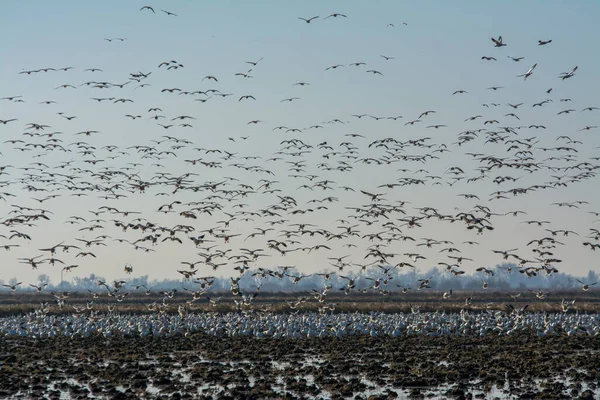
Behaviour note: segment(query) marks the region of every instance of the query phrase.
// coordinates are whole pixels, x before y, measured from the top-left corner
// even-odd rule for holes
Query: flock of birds
[[[296,314],[276,314],[268,312],[246,313],[195,313],[176,315],[135,315],[115,314],[105,315],[94,311],[89,316],[78,314],[63,316],[46,315],[42,310],[27,316],[13,316],[0,320],[0,334],[7,336],[27,336],[37,338],[51,338],[59,335],[70,337],[87,337],[100,334],[105,337],[158,336],[186,336],[198,332],[220,337],[244,336],[281,338],[344,337],[351,335],[390,336],[424,335],[428,336],[471,335],[483,336],[492,335],[502,336],[532,331],[540,337],[552,335],[577,335],[600,336],[600,317],[596,314],[563,314],[525,313],[520,309],[509,314],[501,311],[490,311],[486,313],[472,313],[465,309],[458,313],[422,313],[417,310],[410,314],[361,313],[323,314],[312,313]]]
[[[127,148],[104,142],[102,132],[91,127],[72,129],[79,117],[60,109],[60,103],[49,98],[31,99],[18,94],[4,95],[0,101],[54,108],[62,128],[57,130],[54,123],[0,115],[3,158],[9,153],[23,164],[0,164],[0,201],[4,203],[0,224],[0,249],[30,252],[12,260],[20,265],[66,273],[85,268],[88,260],[134,251],[151,254],[166,246],[173,259],[191,247],[196,258],[172,260],[174,275],[182,278],[182,287],[154,294],[160,299],[147,306],[158,314],[150,320],[122,320],[113,315],[115,304],[123,301],[132,290],[152,290],[123,280],[100,282],[91,297],[108,296],[114,300],[106,317],[111,326],[143,332],[181,329],[170,317],[161,317],[176,293],[189,292],[189,305],[179,305],[180,320],[221,334],[224,330],[257,334],[341,334],[350,330],[371,333],[485,331],[479,324],[492,318],[497,330],[506,333],[525,324],[545,333],[558,321],[582,331],[598,333],[598,321],[584,316],[523,316],[523,310],[510,309],[510,316],[427,315],[399,321],[397,316],[353,316],[331,322],[325,300],[332,289],[352,294],[359,279],[369,281],[372,290],[384,296],[414,290],[426,290],[436,285],[427,275],[420,276],[414,289],[392,279],[396,269],[414,269],[425,264],[439,266],[459,280],[469,265],[481,276],[483,290],[488,288],[494,271],[464,254],[496,228],[494,222],[508,219],[537,229],[538,234],[520,248],[492,250],[500,260],[515,263],[505,271],[533,277],[558,273],[560,248],[574,236],[584,251],[600,251],[600,230],[592,225],[584,232],[563,228],[560,221],[528,219],[524,210],[506,208],[532,192],[552,193],[589,182],[596,178],[600,157],[580,158],[578,152],[587,146],[583,133],[598,129],[592,124],[558,136],[532,134],[548,126],[520,123],[519,110],[557,104],[576,104],[572,99],[550,97],[551,87],[539,103],[483,103],[482,113],[465,118],[468,128],[451,136],[451,127],[436,120],[437,110],[425,110],[414,117],[355,114],[300,126],[268,126],[263,129],[281,134],[278,150],[269,156],[244,153],[266,122],[257,118],[246,122],[247,134],[229,138],[230,148],[197,147],[194,132],[201,127],[198,116],[169,112],[169,96],[186,97],[199,104],[221,100],[239,103],[259,101],[254,94],[221,92],[218,85],[229,77],[208,74],[201,79],[202,88],[153,87],[153,74],[175,74],[186,66],[178,60],[165,60],[146,72],[130,72],[125,81],[111,82],[102,79],[103,68],[81,69],[95,78],[79,83],[70,79],[75,66],[32,68],[18,73],[28,79],[40,74],[54,83],[54,91],[95,91],[104,95],[77,99],[81,102],[112,104],[113,118],[132,120],[146,130],[152,124],[169,133]],[[230,294],[239,311],[249,311],[264,279],[289,279],[294,285],[312,274],[322,277],[322,286],[311,290],[315,300],[323,304],[321,316],[267,316],[268,325],[249,325],[245,315],[226,323],[217,316],[189,316],[186,307],[207,299],[213,306],[220,300],[209,294],[216,274],[231,273]],[[468,183],[469,189],[491,181],[499,188],[485,197],[475,190],[456,194],[470,206],[463,209],[445,210],[401,200],[402,193],[426,186],[448,190]],[[403,139],[407,134],[377,139],[349,128],[343,137],[310,133],[366,120],[399,122],[410,134],[427,132],[420,137]],[[103,318],[90,302],[88,307],[73,306],[76,315],[60,323],[63,331],[86,332]],[[296,254],[318,255],[328,268],[316,274],[302,273],[303,267],[269,261]],[[86,213],[58,220],[53,210],[67,204],[94,204],[93,196],[106,202]],[[35,227],[66,223],[78,230],[74,237],[51,239],[46,235],[36,236]],[[424,227],[444,225],[473,238],[459,241],[420,235]],[[600,211],[584,199],[555,203],[551,206],[599,217]],[[22,316],[0,325],[2,332],[40,331]],[[166,103],[142,110],[135,103],[148,89],[164,96]],[[358,168],[368,168],[388,181],[376,187],[352,174]],[[228,79],[250,79],[269,58],[244,62],[251,68]],[[47,284],[15,282],[3,286],[13,294],[27,286],[43,295]],[[600,108],[589,104],[562,108],[554,114],[595,113]],[[556,86],[577,77],[578,66],[556,75]],[[428,166],[446,157],[454,164],[437,175]],[[538,71],[536,62],[512,79],[527,81]],[[52,292],[57,308],[67,305],[70,292]],[[500,37],[491,39],[490,47],[499,54],[510,45]],[[348,65],[385,78],[385,74],[359,61]],[[240,278],[251,274],[258,283],[252,288],[240,288]],[[125,263],[124,274],[144,273],[144,267]],[[310,89],[310,81],[290,82],[290,89]],[[2,275],[13,272],[9,259],[4,253]],[[154,204],[154,214],[135,207],[136,203]],[[34,315],[47,315],[51,307],[45,302]],[[300,94],[281,99],[282,104],[301,101]],[[125,37],[105,38],[110,44],[127,42]],[[345,281],[341,288],[331,285],[333,275]],[[586,292],[598,283],[579,281]],[[552,47],[552,40],[539,40],[538,46]],[[334,13],[322,19],[349,17],[343,13]],[[159,15],[153,7],[145,6],[140,11]],[[322,69],[328,73],[345,65],[337,64]],[[311,296],[288,304],[292,310]],[[393,62],[395,57],[382,54],[383,63]],[[321,18],[298,18],[311,25]],[[167,17],[178,17],[174,12],[159,10]],[[497,56],[482,56],[483,60],[497,62]],[[477,152],[461,152],[477,144]],[[462,88],[451,96],[469,94]],[[392,319],[395,325],[384,325],[383,319]],[[506,56],[516,63],[525,58]],[[44,323],[56,326],[53,316]],[[488,87],[492,94],[503,87]],[[520,185],[519,180],[538,183]]]

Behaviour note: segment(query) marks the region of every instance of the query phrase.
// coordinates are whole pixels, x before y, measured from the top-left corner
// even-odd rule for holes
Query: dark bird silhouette
[[[507,46],[505,45],[507,44],[503,43],[502,36],[499,36],[498,39],[492,38],[491,39],[493,42],[495,47],[500,47]]]
[[[307,23],[310,23],[312,21],[318,18],[319,18],[319,16],[315,16],[313,17],[312,17],[308,19],[300,17],[297,18],[304,21]]]
[[[338,17],[342,17],[347,18],[347,16],[343,14],[337,13],[333,13],[323,19],[327,19],[332,17],[336,18]]]

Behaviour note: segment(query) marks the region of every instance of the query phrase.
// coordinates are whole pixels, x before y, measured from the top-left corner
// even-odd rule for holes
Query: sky
[[[8,281],[12,276],[32,284],[41,273],[60,281],[62,266],[77,265],[65,278],[94,274],[112,278],[123,277],[126,262],[134,267],[133,277],[147,274],[156,279],[176,277],[183,262],[203,259],[184,233],[176,234],[184,243],[163,241],[146,253],[114,239],[136,240],[148,234],[114,227],[113,220],[128,221],[140,217],[161,226],[192,225],[196,236],[230,218],[222,212],[257,211],[282,202],[277,196],[292,196],[298,204],[280,213],[283,224],[268,225],[279,217],[237,215],[229,227],[231,242],[206,236],[230,256],[242,254],[240,248],[263,249],[264,255],[251,267],[297,266],[297,275],[332,269],[329,258],[347,256],[343,261],[364,264],[367,247],[379,243],[360,237],[332,239],[302,235],[288,249],[325,244],[332,250],[294,251],[283,256],[266,248],[268,239],[282,240],[280,233],[294,223],[309,223],[338,235],[354,223],[360,236],[380,231],[390,221],[416,241],[391,240],[384,251],[397,254],[390,263],[412,262],[419,272],[449,260],[441,250],[450,245],[416,246],[426,238],[449,241],[468,259],[458,267],[468,272],[505,261],[491,250],[512,250],[524,259],[534,259],[528,241],[551,235],[545,229],[574,231],[578,234],[554,237],[565,244],[551,250],[557,268],[578,276],[598,267],[598,252],[582,245],[600,224],[591,212],[600,212],[600,186],[593,170],[577,183],[491,201],[491,192],[566,180],[585,170],[549,170],[547,166],[562,168],[586,161],[599,166],[600,129],[580,130],[600,124],[600,110],[582,111],[585,107],[598,107],[600,55],[594,50],[600,30],[594,18],[600,13],[600,2],[535,1],[498,3],[473,1],[377,1],[289,1],[158,1],[152,2],[10,1],[3,2],[0,26],[3,53],[0,68],[0,97],[23,96],[0,101],[0,120],[17,119],[0,125],[0,166],[7,166],[0,175],[5,201],[0,199],[0,245],[20,245],[0,252],[0,279]],[[174,205],[175,213],[158,213],[157,208],[172,201],[199,202],[214,193],[204,190],[171,192],[161,185],[117,199],[103,199],[97,190],[78,197],[57,182],[67,179],[50,173],[76,174],[78,184],[107,185],[99,173],[106,168],[120,169],[145,181],[161,181],[159,172],[179,176],[191,172],[191,186],[233,177],[223,188],[233,190],[247,184],[258,193],[218,200],[222,210],[190,220],[178,215],[192,205]],[[499,214],[522,209],[527,215],[490,217],[494,230],[479,235],[461,222],[441,222],[433,217],[417,228],[400,227],[402,214],[358,222],[347,207],[368,206],[372,201],[359,190],[385,194],[380,205],[406,201],[403,209],[409,217],[419,215],[415,207],[433,207],[445,215],[471,211],[480,204]],[[467,153],[512,159],[523,149],[544,167],[532,173],[507,167],[488,171],[481,180],[466,182],[482,173],[475,168],[486,165]],[[36,271],[18,259],[50,254],[39,250],[62,242],[83,247],[55,255],[66,264],[42,264]],[[6,221],[18,214],[14,205],[51,210],[50,220],[35,220],[35,226],[9,226]],[[401,142],[425,138],[430,148],[405,147],[391,151],[368,144],[389,137]],[[431,154],[433,150],[447,149],[424,162],[406,161],[377,165],[363,159]],[[141,213],[125,216],[104,213],[95,231],[82,231],[95,217],[88,211],[104,206]],[[48,143],[49,137],[28,137],[24,132],[51,133],[68,152],[23,145]],[[276,154],[292,138],[314,147],[300,155]],[[235,275],[233,258],[217,270],[199,264],[200,274]],[[499,143],[487,142],[489,131],[501,131],[503,127],[516,128]],[[388,188],[379,186],[407,178],[424,179],[424,184]],[[574,148],[577,161],[544,159],[565,156],[569,150],[542,150],[559,146]],[[461,131],[483,129],[473,141],[458,145]],[[232,96],[168,93],[173,87],[185,92],[215,90]],[[87,248],[76,238],[89,240],[107,234],[104,244]],[[328,209],[300,215],[288,212],[326,204]],[[332,180],[331,189],[301,188],[321,180]],[[170,154],[175,143],[163,134],[192,142]],[[153,146],[152,158],[144,158],[133,146]],[[530,148],[522,143],[513,151],[505,141],[532,139]],[[463,179],[452,185],[451,167],[461,167]],[[264,194],[261,179],[273,180],[271,187],[282,192]],[[221,169],[184,161],[197,159],[220,163]],[[66,71],[23,73],[32,69],[74,67]],[[265,236],[250,237],[257,227],[276,229]],[[207,153],[196,148],[226,150],[234,155],[223,160],[224,153]],[[32,239],[10,238],[13,229],[30,235]],[[74,225],[66,223],[73,214],[89,221]],[[497,176],[520,178],[515,182],[493,183]],[[152,74],[139,83],[129,78],[140,72]],[[558,75],[578,66],[572,78],[561,80]],[[428,110],[436,110],[413,125],[405,125]],[[42,131],[27,129],[29,123],[50,125]],[[160,63],[173,61],[184,66],[169,70]],[[404,253],[418,253],[427,258],[414,262]],[[490,38],[500,36],[506,46],[496,48]],[[27,184],[54,192],[27,192]],[[338,200],[330,203],[307,202],[332,196]],[[344,274],[359,274],[360,267],[345,267]],[[346,141],[357,152],[345,159]],[[154,106],[167,118],[152,120]],[[107,88],[94,88],[90,81],[111,83]],[[589,202],[571,207],[553,204],[577,201]],[[45,164],[38,170],[22,170],[37,162]],[[528,220],[550,221],[542,226],[523,223]],[[280,126],[302,130],[296,133],[273,129]],[[60,196],[40,203],[34,199],[56,194]],[[79,251],[92,251],[96,257],[76,256]],[[75,133],[89,130],[100,131],[88,137]],[[518,77],[537,65],[527,80]],[[169,121],[185,114],[196,119]],[[465,199],[459,194],[475,194],[480,199]],[[300,171],[290,171],[293,162],[300,162]],[[334,169],[346,162],[352,170]],[[91,98],[115,98],[100,103]],[[254,173],[238,166],[255,166]],[[309,23],[298,19],[318,16]],[[538,40],[553,40],[539,47]],[[118,146],[112,153],[103,146]],[[508,104],[525,104],[514,110]],[[133,102],[114,103],[119,98]]]

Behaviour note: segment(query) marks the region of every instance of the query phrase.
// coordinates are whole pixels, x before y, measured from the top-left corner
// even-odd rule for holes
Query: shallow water
[[[561,398],[579,397],[588,389],[587,395],[600,396],[600,337],[583,330],[569,336],[563,332],[541,337],[532,329],[523,328],[506,335],[452,334],[433,336],[420,334],[392,335],[349,334],[343,337],[258,337],[253,334],[224,336],[202,333],[159,335],[57,335],[51,338],[11,335],[0,338],[0,398],[157,398],[188,394],[196,397],[264,399],[285,397],[314,399],[347,398],[396,395],[400,398],[456,398],[469,395],[485,398],[519,398],[525,394],[540,397],[557,392]],[[580,315],[577,320],[556,316],[545,317],[546,322],[556,318],[556,323],[592,323],[593,317]],[[332,317],[355,323],[362,323],[362,316],[353,314]],[[537,323],[538,316],[530,315],[525,323]],[[428,316],[429,320],[442,321],[438,316]],[[422,324],[423,317],[409,317]],[[402,316],[390,316],[391,324]],[[243,325],[252,320],[234,320]],[[483,324],[486,319],[472,322]]]
[[[368,398],[372,396],[387,396],[392,392],[400,399],[413,398],[416,393],[429,399],[453,398],[453,394],[461,393],[458,384],[441,385],[437,387],[422,387],[400,388],[396,387],[392,384],[380,385],[364,377],[359,380],[364,389],[353,392],[352,397]],[[474,398],[497,399],[517,399],[522,398],[522,391],[533,393],[542,393],[544,383],[562,383],[565,387],[570,388],[578,386],[570,378],[564,379],[555,377],[546,380],[536,379],[533,385],[514,385],[513,387],[522,386],[518,393],[511,393],[511,385],[507,382],[501,387],[494,385],[485,388],[481,383],[474,381],[468,383],[470,388],[461,392],[466,396],[470,395]],[[271,387],[273,392],[278,396],[290,396],[294,398],[313,399],[328,399],[333,397],[333,393],[322,389],[318,395],[311,395],[290,388],[285,382],[283,375],[277,375]],[[87,384],[71,378],[62,381],[54,381],[47,386],[46,394],[48,397],[52,393],[58,393],[61,400],[77,399],[77,396],[68,391],[57,388],[61,383],[65,383],[71,387],[82,389],[89,399],[102,399],[107,397],[103,395],[96,396],[89,393],[91,387]],[[208,396],[214,399],[218,399],[228,393],[231,388],[217,384],[200,384],[196,383],[194,391],[176,391],[175,393]],[[163,390],[150,382],[144,390],[137,392],[136,396],[148,399],[157,399],[174,393],[172,390]],[[306,375],[286,375],[286,379],[302,380],[309,386],[320,387],[315,382],[314,376],[310,374]],[[191,375],[174,369],[172,373],[175,383],[189,383]],[[600,388],[590,389],[590,385],[584,382],[579,385],[579,393],[589,390],[594,399],[600,396]],[[16,398],[34,396],[34,392],[20,391],[14,394]],[[247,389],[251,390],[255,386],[256,378],[250,377]],[[115,390],[125,395],[128,390],[122,386],[115,386]],[[239,364],[252,364],[246,361]],[[353,378],[348,375],[342,378]]]

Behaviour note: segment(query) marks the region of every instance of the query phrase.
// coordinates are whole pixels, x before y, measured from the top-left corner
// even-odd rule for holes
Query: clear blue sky
[[[421,271],[447,260],[438,250],[415,246],[424,237],[453,241],[465,257],[476,260],[462,264],[467,272],[504,261],[491,249],[514,249],[525,258],[533,257],[527,241],[549,235],[544,229],[572,229],[581,235],[558,239],[566,243],[554,252],[563,262],[557,266],[575,274],[598,268],[598,254],[581,245],[591,228],[600,226],[588,211],[600,212],[600,186],[596,177],[554,190],[541,190],[507,200],[487,201],[491,192],[557,180],[549,175],[576,175],[578,170],[529,173],[506,168],[489,172],[484,180],[468,184],[464,180],[453,186],[428,184],[390,189],[376,187],[403,177],[422,178],[427,174],[414,174],[420,167],[450,182],[449,167],[461,166],[467,178],[476,176],[478,164],[466,152],[509,158],[506,144],[485,144],[485,134],[460,147],[455,144],[460,131],[492,127],[482,122],[497,119],[497,126],[545,125],[547,129],[520,129],[514,140],[538,136],[533,155],[536,161],[566,153],[539,151],[539,147],[572,146],[580,163],[600,154],[599,130],[579,131],[582,127],[600,125],[600,111],[580,112],[585,107],[598,106],[600,54],[597,50],[599,2],[537,1],[520,2],[440,1],[296,1],[164,1],[160,2],[3,1],[0,23],[2,58],[0,65],[0,97],[21,95],[24,102],[0,100],[0,120],[19,119],[0,126],[0,137],[45,144],[45,138],[22,136],[28,122],[50,125],[43,133],[59,131],[63,146],[83,139],[95,148],[96,165],[84,162],[95,157],[73,152],[18,151],[22,144],[0,143],[0,165],[22,166],[40,161],[52,168],[65,161],[92,172],[80,172],[80,180],[103,184],[90,174],[108,167],[120,168],[131,162],[142,162],[133,169],[146,181],[164,170],[176,176],[189,172],[201,174],[193,178],[197,184],[232,176],[257,189],[259,178],[280,181],[274,187],[297,199],[299,209],[314,206],[307,201],[332,196],[340,198],[328,210],[302,216],[283,215],[290,223],[309,222],[339,234],[337,218],[348,218],[348,207],[370,203],[358,190],[387,194],[386,203],[407,199],[406,214],[417,215],[413,207],[431,206],[446,214],[470,211],[475,204],[490,206],[493,212],[528,211],[528,216],[492,218],[495,230],[479,237],[461,223],[426,222],[422,228],[402,229],[418,241],[391,243],[386,250],[401,254],[393,262],[409,261],[402,253],[420,252],[428,258],[417,263]],[[131,220],[137,217],[103,216],[105,229],[79,233],[81,226],[64,224],[71,214],[94,218],[88,211],[105,205],[142,212],[143,218],[167,226],[191,223],[198,231],[215,226],[225,215],[203,216],[192,222],[175,214],[158,214],[155,209],[174,200],[201,201],[209,192],[154,196],[160,188],[119,200],[99,200],[99,192],[76,198],[64,189],[53,193],[63,195],[41,204],[54,213],[49,221],[37,221],[35,227],[0,227],[0,233],[9,236],[12,228],[32,235],[32,240],[0,238],[0,244],[20,244],[10,251],[0,250],[0,279],[18,278],[33,282],[41,272],[59,279],[61,266],[42,265],[36,272],[16,258],[37,256],[41,247],[107,234],[106,247],[92,249],[98,258],[75,258],[76,251],[56,256],[69,264],[79,264],[70,276],[95,273],[109,278],[123,276],[123,264],[132,263],[135,275],[147,274],[157,278],[176,276],[181,260],[198,260],[194,246],[181,234],[185,244],[162,242],[153,253],[143,253],[111,239],[137,240],[142,235],[113,228],[111,219]],[[424,164],[404,162],[381,166],[366,165],[335,155],[326,160],[317,145],[324,142],[342,152],[341,142],[350,141],[359,149],[359,157],[384,157],[386,151],[367,147],[371,141],[390,137],[402,141],[430,137],[429,144],[445,145],[452,151]],[[369,241],[354,239],[357,248],[344,248],[332,239],[332,252],[294,253],[262,259],[257,266],[296,265],[302,274],[327,268],[328,257],[350,254],[348,259],[361,264]],[[172,143],[152,143],[166,134],[190,140],[193,144],[161,160],[142,160],[133,148],[114,161],[102,146],[151,145],[166,151]],[[7,168],[0,179],[11,183],[0,190],[18,196],[0,202],[0,218],[10,218],[11,204],[39,208],[35,199],[52,193],[28,193],[21,179],[27,171]],[[256,222],[233,222],[230,229],[242,236],[218,247],[239,255],[239,247],[265,248],[267,236],[243,240],[268,218],[258,217]],[[336,181],[333,191],[297,189],[308,180],[289,178],[288,161],[305,160],[305,173]],[[265,161],[281,148],[280,140],[299,138],[316,148],[309,155],[277,161]],[[174,127],[167,130],[148,119],[150,107],[159,107],[168,119],[181,115],[193,115],[192,128]],[[152,73],[143,83],[102,89],[79,85],[93,80],[122,84],[137,72]],[[160,92],[167,87],[190,91],[215,89],[233,96],[198,102],[205,97]],[[252,212],[279,202],[275,194],[254,195],[242,200]],[[247,172],[230,166],[236,162],[268,168],[276,176]],[[351,163],[352,172],[324,171],[316,165],[324,161],[335,168],[340,160]],[[200,158],[224,163],[221,169],[189,165],[184,159]],[[237,158],[223,161],[220,155],[194,151],[194,147],[228,150]],[[325,127],[296,133],[271,130],[279,125],[301,129],[317,124]],[[132,98],[133,103],[95,102],[92,97]],[[19,74],[23,71],[74,66],[70,71]],[[368,114],[379,117],[404,116],[397,120],[356,119],[352,114]],[[516,182],[497,185],[491,180],[498,175],[522,178]],[[437,110],[420,124],[404,125],[427,110]],[[589,201],[577,208],[551,206],[553,202]],[[378,231],[384,219],[375,225],[358,227],[362,235]],[[169,71],[159,63],[174,60],[184,67]],[[520,222],[535,219],[552,221],[542,228]],[[561,81],[557,75],[579,66],[573,78]],[[556,137],[564,134],[583,143],[567,145]],[[537,67],[527,81],[516,77],[537,63]],[[507,47],[495,48],[490,38],[501,35]],[[310,246],[326,240],[303,237],[301,246]],[[85,129],[101,131],[90,137],[74,136]],[[224,203],[224,211],[234,213],[237,201]],[[480,201],[458,197],[462,192],[479,195]],[[357,194],[339,190],[343,185],[355,187]],[[217,273],[232,275],[233,263]],[[234,75],[251,69],[252,79]],[[479,246],[461,245],[465,240],[478,240]],[[308,24],[297,18],[321,17]],[[541,107],[531,106],[546,99],[554,100]],[[463,121],[480,113],[483,117],[473,122]],[[324,18],[333,13],[343,13],[348,17]],[[575,113],[557,115],[561,110],[573,108]],[[481,56],[494,56],[498,61],[482,61]],[[547,46],[537,46],[538,40],[551,40]],[[516,111],[506,105],[524,102]],[[349,133],[362,134],[365,138],[348,138]],[[243,156],[260,156],[258,160],[242,160]],[[216,76],[219,82],[202,79],[208,75]],[[157,13],[139,8],[150,4]],[[55,89],[67,83],[77,88]],[[337,118],[345,124],[325,124]],[[237,101],[244,94],[257,98]],[[57,113],[77,117],[68,121]],[[134,121],[124,115],[143,115]],[[426,125],[448,125],[436,130]],[[261,60],[256,67],[244,62]],[[507,57],[525,57],[518,63]],[[264,122],[254,125],[246,123],[257,119]],[[54,188],[38,181],[35,186]],[[325,71],[338,63],[344,67]],[[303,80],[311,85],[293,86]],[[99,67],[103,72],[83,71]],[[514,112],[521,120],[505,115]],[[469,93],[452,95],[459,89]],[[368,65],[349,66],[360,61]]]

